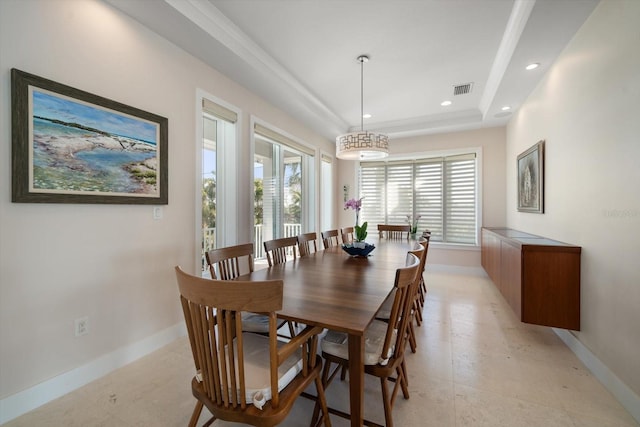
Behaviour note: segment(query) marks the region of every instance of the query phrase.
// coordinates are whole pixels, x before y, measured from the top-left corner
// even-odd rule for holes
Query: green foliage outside
[[[216,224],[216,185],[215,172],[213,178],[206,178],[203,180],[202,195],[202,229],[211,228],[215,228]]]
[[[263,185],[263,179],[254,179],[254,224],[263,224],[263,192],[264,194]]]

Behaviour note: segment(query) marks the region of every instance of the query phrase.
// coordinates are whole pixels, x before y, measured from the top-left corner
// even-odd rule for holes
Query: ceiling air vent
[[[467,83],[465,84],[455,85],[454,88],[454,96],[466,94],[470,93],[472,89],[473,85],[473,83]]]

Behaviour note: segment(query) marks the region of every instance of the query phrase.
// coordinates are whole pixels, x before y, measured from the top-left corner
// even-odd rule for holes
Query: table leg
[[[349,366],[349,384],[350,402],[351,426],[355,426],[359,427],[363,425],[364,413],[364,340],[363,336],[350,334],[348,338]]]

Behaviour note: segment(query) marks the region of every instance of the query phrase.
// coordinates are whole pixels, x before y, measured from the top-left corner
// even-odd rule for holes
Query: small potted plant
[[[417,215],[414,217],[411,215],[406,215],[407,217],[407,222],[409,223],[410,227],[410,232],[412,239],[415,239],[417,234],[418,222],[421,217],[421,215]]]
[[[362,204],[362,198],[358,199],[351,199],[345,202],[344,209],[353,209],[356,215],[356,219],[354,229],[354,242],[350,244],[343,244],[343,250],[344,250],[351,255],[366,256],[376,247],[374,245],[366,243],[365,240],[367,236],[367,229],[368,223],[365,221],[360,227],[359,222],[359,214]]]

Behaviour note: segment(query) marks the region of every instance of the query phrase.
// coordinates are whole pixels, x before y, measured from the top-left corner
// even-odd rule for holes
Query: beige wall
[[[581,291],[581,332],[575,333],[576,337],[622,381],[638,395],[640,391],[640,277],[638,263],[640,259],[640,198],[638,193],[640,146],[640,1],[602,1],[588,20],[548,72],[545,78],[511,121],[507,133],[507,226],[582,246]],[[539,140],[546,140],[545,178],[545,215],[517,213],[515,164],[517,155]]]
[[[96,0],[74,1],[32,1],[0,1],[0,254],[0,398],[4,398],[70,371],[125,347],[140,342],[183,321],[172,266],[179,264],[190,270],[195,264],[195,123],[196,89],[201,89],[242,109],[240,160],[238,165],[240,185],[240,224],[250,224],[249,141],[249,113],[326,152],[334,152],[334,144],[313,133],[283,113],[108,5]],[[153,220],[152,206],[115,205],[11,204],[11,180],[10,69],[13,67],[166,117],[169,121],[169,205],[163,207],[163,220]],[[74,319],[88,315],[90,334],[74,338]],[[240,239],[249,237],[245,227],[239,230]]]
[[[506,174],[505,167],[505,143],[506,133],[504,127],[496,127],[469,131],[457,132],[402,138],[394,138],[390,140],[390,156],[409,157],[450,150],[471,149],[481,148],[482,158],[481,190],[482,216],[480,226],[504,226],[506,221],[505,212]],[[479,248],[454,248],[450,245],[445,246],[434,243],[429,248],[429,265],[446,265],[476,268],[481,268]],[[340,172],[338,183],[341,192],[343,184],[349,184],[351,188],[349,197],[355,197],[357,192],[356,171],[355,162],[339,161]],[[339,222],[341,227],[352,225],[353,219],[353,211],[339,212]]]

